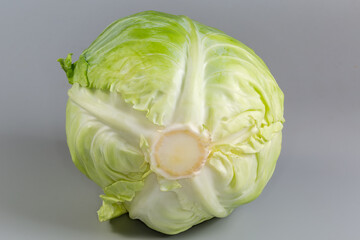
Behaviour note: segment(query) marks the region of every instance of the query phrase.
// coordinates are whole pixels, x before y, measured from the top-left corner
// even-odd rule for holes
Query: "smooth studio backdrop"
[[[359,221],[360,209],[359,173],[360,169],[360,2],[356,0],[256,1],[221,0],[197,1],[193,0],[161,1],[140,0],[124,1],[113,0],[103,1],[86,0],[61,1],[49,0],[15,1],[1,0],[0,8],[0,239],[87,239],[146,239],[151,238],[188,239],[275,239],[280,240],[327,239],[360,239]],[[251,47],[267,64],[285,95],[285,123],[283,133],[283,148],[273,177],[258,199],[240,207],[226,219],[215,219],[199,225],[184,233],[173,237],[167,237],[148,228],[139,221],[130,220],[126,215],[109,222],[99,223],[95,214],[101,203],[98,195],[102,193],[100,188],[78,171],[72,162],[66,145],[65,128],[65,108],[69,86],[65,75],[56,60],[70,52],[74,52],[74,59],[112,22],[118,19],[143,10],[156,10],[176,14],[186,15],[207,25],[220,29]]]

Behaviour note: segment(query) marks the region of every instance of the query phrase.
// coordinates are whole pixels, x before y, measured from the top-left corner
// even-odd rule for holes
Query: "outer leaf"
[[[147,131],[153,131],[151,123],[145,122],[141,122],[141,118],[147,119],[139,113],[133,113],[137,120],[130,121],[129,116],[134,111],[121,101],[117,95],[110,95],[105,93],[100,90],[90,90],[80,87],[76,84],[69,92],[70,99],[67,106],[67,136],[68,144],[72,158],[76,166],[87,176],[103,188],[105,193],[103,206],[99,211],[99,219],[104,220],[124,212],[125,208],[121,205],[125,201],[131,201],[137,191],[142,189],[146,175],[149,170],[148,163],[144,161],[143,153],[137,143],[140,137],[134,129],[141,130],[141,127],[147,127]],[[127,120],[121,121],[123,116],[127,116]],[[109,202],[110,197],[113,201]]]

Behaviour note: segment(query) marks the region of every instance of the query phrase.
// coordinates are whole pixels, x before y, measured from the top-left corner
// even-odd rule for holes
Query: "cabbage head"
[[[281,149],[283,118],[283,94],[263,61],[249,48],[237,40],[216,29],[204,25],[185,16],[178,16],[152,11],[146,11],[115,21],[82,53],[76,62],[72,64],[71,55],[58,60],[65,71],[71,87],[66,111],[66,132],[68,145],[73,162],[79,170],[103,189],[102,205],[98,211],[99,221],[105,221],[127,213],[134,219],[139,219],[151,228],[166,234],[176,234],[186,230],[194,225],[214,217],[226,217],[238,206],[252,201],[260,194],[272,175]]]

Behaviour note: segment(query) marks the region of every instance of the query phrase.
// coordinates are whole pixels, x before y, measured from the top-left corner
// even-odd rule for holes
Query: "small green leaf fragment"
[[[61,58],[57,60],[60,64],[62,68],[65,72],[67,76],[68,80],[70,84],[73,84],[73,78],[75,66],[75,63],[72,63],[72,57],[73,53],[69,53],[65,59]]]

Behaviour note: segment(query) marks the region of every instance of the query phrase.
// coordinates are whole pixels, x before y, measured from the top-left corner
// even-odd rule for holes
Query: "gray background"
[[[75,58],[114,20],[141,11],[150,9],[185,15],[211,26],[218,28],[248,45],[266,62],[285,94],[285,123],[282,153],[273,177],[260,197],[249,204],[240,207],[226,219],[215,219],[199,225],[182,234],[167,238],[178,239],[360,239],[360,201],[359,184],[360,162],[359,151],[360,145],[360,4],[358,0],[326,1],[235,1],[224,0],[210,1],[114,1],[2,1],[0,6],[0,239],[132,239],[162,238],[167,237],[149,229],[139,221],[134,221],[124,216],[110,222],[101,223],[97,221],[96,211],[101,204],[98,196],[102,191],[77,170],[72,162],[67,148],[65,136],[65,107],[69,85],[56,59],[74,51]]]

